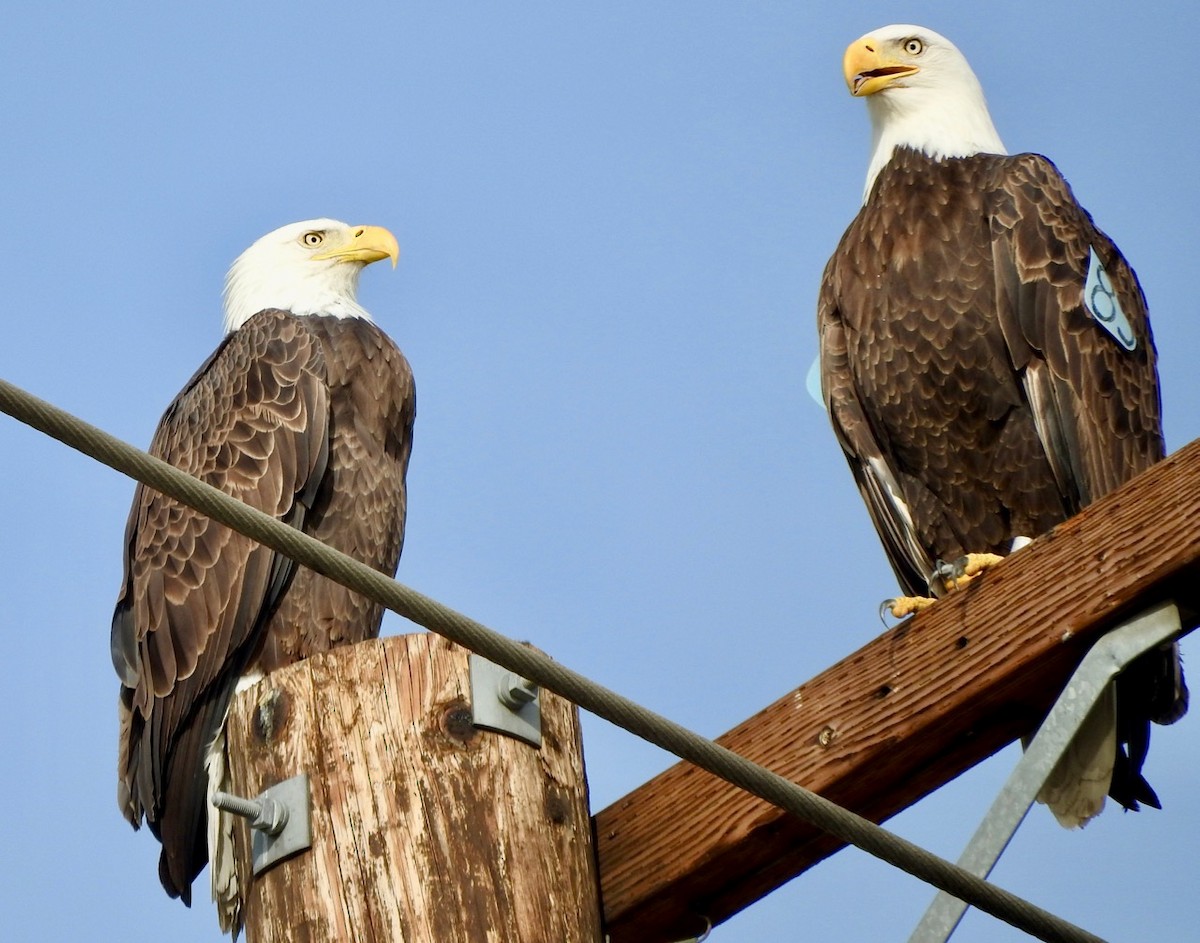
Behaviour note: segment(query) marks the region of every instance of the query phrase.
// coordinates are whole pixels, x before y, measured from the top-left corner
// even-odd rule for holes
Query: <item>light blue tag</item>
[[[816,403],[824,410],[825,404],[821,389],[820,359],[819,354],[811,364],[806,376],[806,388],[809,394]]]
[[[1131,351],[1138,346],[1130,323],[1122,308],[1106,271],[1096,256],[1094,248],[1090,248],[1089,266],[1083,294],[1084,306],[1094,319],[1125,349]]]

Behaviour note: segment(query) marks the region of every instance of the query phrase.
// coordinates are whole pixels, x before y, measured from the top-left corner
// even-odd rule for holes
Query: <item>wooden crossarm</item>
[[[890,630],[719,738],[721,744],[876,822],[889,818],[1030,730],[1044,714],[1091,643],[1120,620],[1164,598],[1176,599],[1187,630],[1200,623],[1200,443],[1199,439],[989,571],[965,589]],[[611,943],[662,943],[700,933],[706,916],[717,924],[839,849],[840,843],[784,812],[685,763],[679,763],[595,815],[603,905]]]

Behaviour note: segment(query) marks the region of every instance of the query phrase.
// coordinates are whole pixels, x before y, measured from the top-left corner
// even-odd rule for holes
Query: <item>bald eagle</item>
[[[406,510],[405,481],[416,404],[412,374],[404,355],[355,300],[359,275],[365,264],[399,255],[396,240],[386,229],[318,219],[285,226],[259,239],[235,261],[226,278],[224,300],[226,336],[165,411],[152,440],[152,454],[379,570],[393,575],[401,552]],[[118,805],[136,830],[144,820],[162,844],[158,875],[168,894],[190,904],[192,882],[209,858],[209,844],[221,845],[222,818],[208,803],[223,774],[223,721],[237,684],[316,653],[378,635],[381,607],[156,491],[138,485],[125,531],[123,580],[113,617],[110,645],[120,685]],[[240,919],[229,859],[211,869],[222,925],[236,933]]]
[[[948,589],[940,561],[960,561],[968,576],[1048,530],[1164,457],[1155,353],[1144,297],[1130,265],[1077,201],[1053,162],[1036,154],[1007,155],[988,112],[979,82],[957,47],[928,28],[896,24],[851,42],[844,56],[844,75],[852,94],[866,99],[874,135],[863,204],[825,268],[818,303],[822,394],[836,434],[906,598],[893,601],[898,616],[929,603],[924,594]],[[1101,810],[1106,792],[1127,809],[1160,803],[1140,772],[1149,742],[1149,722],[1171,723],[1186,711],[1187,693],[1175,644],[1133,663],[1101,702],[1041,795],[1065,826],[1081,825]],[[957,585],[962,571],[945,574]]]

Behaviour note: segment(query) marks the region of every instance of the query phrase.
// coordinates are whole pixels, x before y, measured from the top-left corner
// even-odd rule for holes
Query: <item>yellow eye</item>
[[[905,52],[912,56],[917,56],[921,54],[925,48],[923,41],[914,37],[906,40],[903,47]]]
[[[302,241],[305,246],[312,248],[319,246],[324,242],[324,234],[317,231],[309,231],[302,236]]]

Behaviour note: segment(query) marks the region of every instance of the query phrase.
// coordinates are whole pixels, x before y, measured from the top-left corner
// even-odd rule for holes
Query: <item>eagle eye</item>
[[[324,233],[317,231],[309,231],[304,234],[301,240],[304,245],[310,248],[314,248],[321,245],[324,240]]]
[[[924,50],[925,46],[922,40],[915,37],[905,40],[903,47],[905,52],[912,56],[919,56]]]

